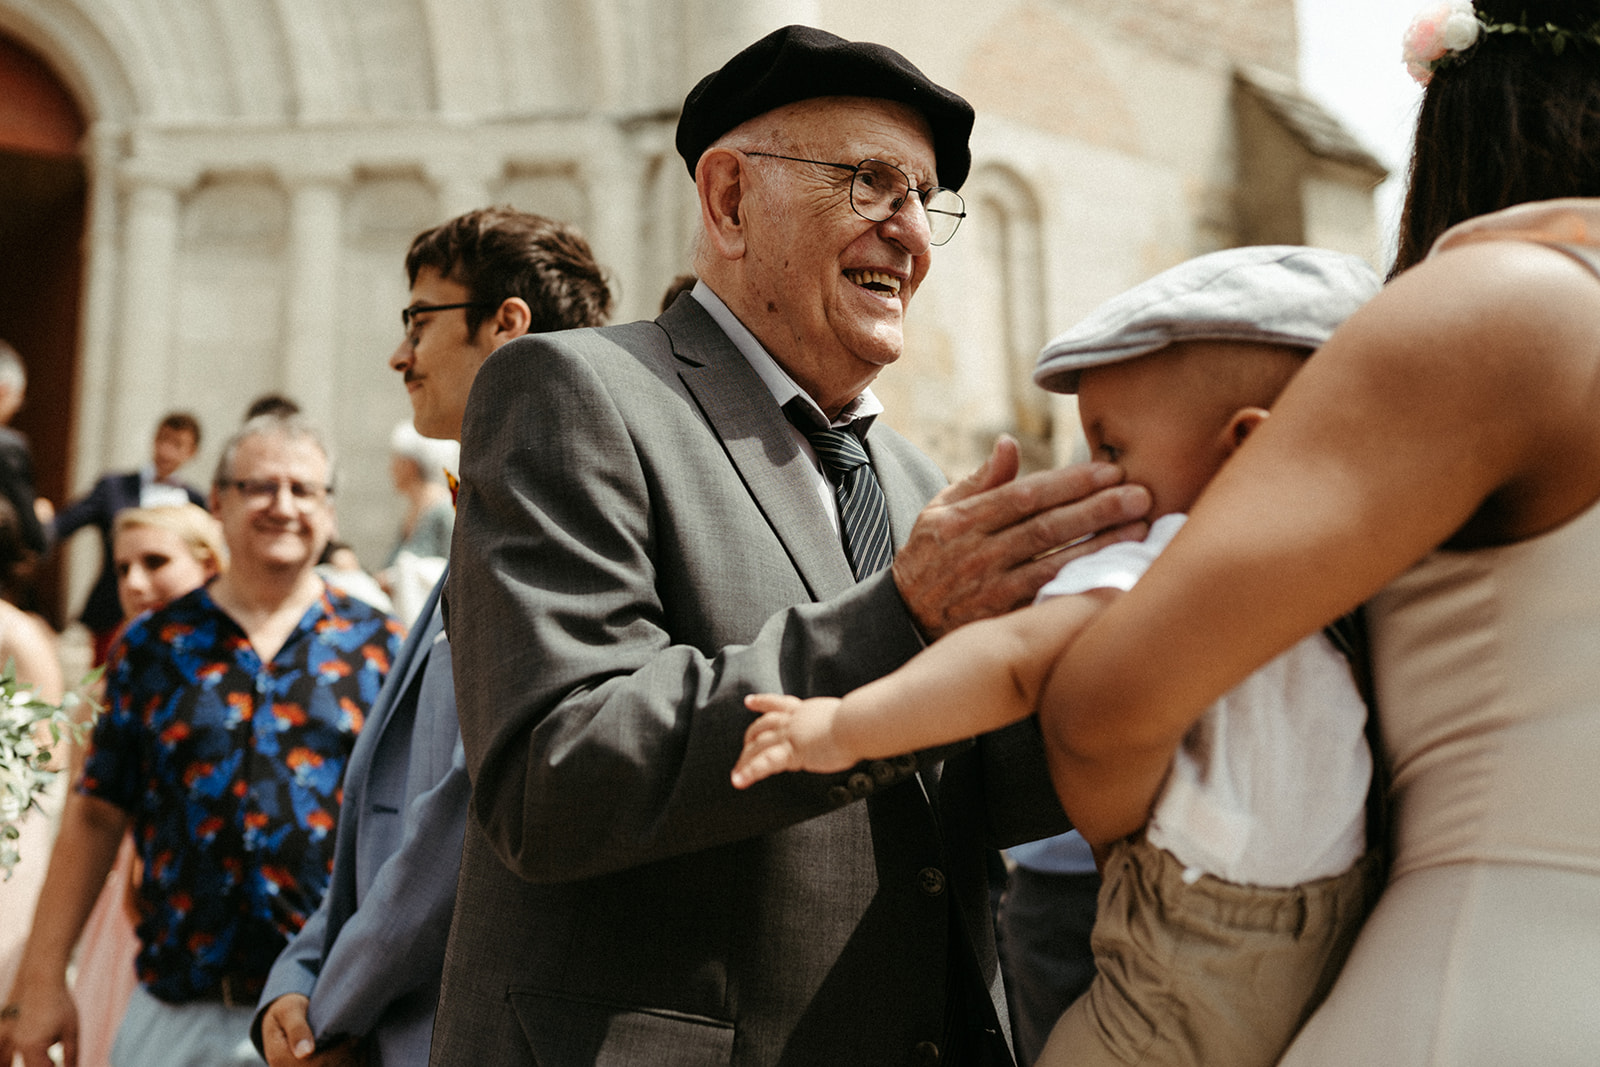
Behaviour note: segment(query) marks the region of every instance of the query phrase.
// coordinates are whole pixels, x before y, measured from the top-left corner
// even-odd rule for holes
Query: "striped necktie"
[[[893,555],[886,500],[860,439],[851,430],[830,428],[804,431],[835,487],[845,547],[857,579],[864,579],[889,565]]]

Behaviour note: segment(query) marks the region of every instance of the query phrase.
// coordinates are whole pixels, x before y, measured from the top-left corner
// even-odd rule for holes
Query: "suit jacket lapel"
[[[824,600],[851,586],[855,580],[837,535],[816,501],[814,475],[808,459],[787,429],[787,420],[759,376],[703,308],[693,300],[680,300],[656,321],[667,334],[680,365],[680,377],[697,402],[749,492],[782,543],[814,599]]]
[[[393,713],[413,688],[433,646],[434,639],[443,625],[436,609],[448,572],[448,567],[425,601],[406,640],[402,646],[390,675],[372,706],[370,715],[363,729],[363,735],[370,732],[374,735],[368,744],[360,746],[363,762],[370,760],[370,754],[376,751],[383,732],[393,718]],[[357,760],[353,753],[351,765]]]
[[[426,599],[418,615],[396,667],[402,671],[402,676],[394,692],[395,700],[399,700],[409,689],[426,663],[436,636],[442,628],[442,618],[436,609],[448,575],[448,565]]]

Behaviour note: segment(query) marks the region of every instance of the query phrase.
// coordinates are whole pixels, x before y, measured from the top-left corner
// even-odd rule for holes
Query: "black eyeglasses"
[[[922,202],[929,228],[931,245],[942,245],[952,238],[962,219],[966,217],[964,201],[955,190],[936,185],[924,191],[913,187],[904,171],[890,163],[870,158],[851,165],[762,152],[745,152],[749,155],[825,166],[852,172],[850,199],[852,209],[860,216],[874,222],[887,221],[899,211],[911,192],[916,192]]]
[[[296,503],[304,507],[320,502],[332,493],[332,486],[320,483],[306,482],[294,479],[277,480],[271,479],[224,479],[214,483],[220,488],[230,488],[238,491],[248,504],[253,507],[265,506],[277,497],[283,489],[287,489]]]
[[[412,328],[417,315],[439,311],[469,308],[481,308],[485,309],[494,308],[497,304],[486,302],[462,302],[458,303],[432,305],[424,304],[413,304],[402,309],[401,314],[404,329],[409,333]]]

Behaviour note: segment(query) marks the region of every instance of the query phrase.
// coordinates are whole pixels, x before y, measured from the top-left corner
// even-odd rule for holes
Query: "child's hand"
[[[747,730],[743,749],[732,773],[733,786],[742,789],[779,772],[800,770],[825,773],[845,770],[858,761],[840,747],[834,735],[835,714],[841,702],[838,698],[822,697],[803,700],[779,694],[759,694],[746,697],[745,704],[750,710],[763,713]]]

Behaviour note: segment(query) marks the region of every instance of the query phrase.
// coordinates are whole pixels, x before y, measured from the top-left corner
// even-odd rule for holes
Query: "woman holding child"
[[[1389,882],[1332,993],[1290,1049],[1284,1064],[1595,1064],[1600,1049],[1600,570],[1600,198],[1600,180],[1600,3],[1553,0],[1456,0],[1427,13],[1407,36],[1412,73],[1431,80],[1423,101],[1395,281],[1334,336],[1284,392],[1271,417],[1201,495],[1187,526],[1137,587],[1092,621],[1055,665],[1039,708],[1066,806],[1089,839],[1109,842],[1140,828],[1175,747],[1206,704],[1301,637],[1367,600],[1382,732],[1390,765],[1396,850]]]

